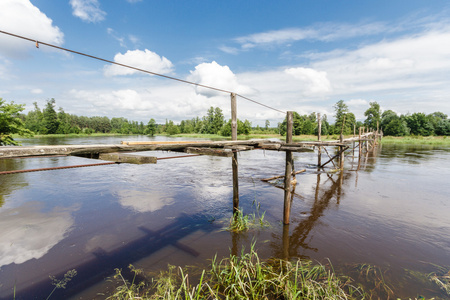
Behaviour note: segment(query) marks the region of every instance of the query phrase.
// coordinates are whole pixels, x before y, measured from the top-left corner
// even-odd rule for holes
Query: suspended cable
[[[180,82],[197,86],[213,90],[230,94],[234,92],[230,91],[213,87],[181,79],[142,69],[134,67],[129,65],[123,64],[84,53],[65,48],[55,45],[43,42],[33,39],[0,30],[0,34],[1,33],[12,36],[18,38],[33,42],[38,49],[40,44],[44,45],[61,50],[72,53],[91,58],[105,62],[116,65],[135,70],[141,72],[173,80]],[[246,100],[265,107],[276,111],[282,113],[286,113],[282,111],[269,106],[259,102],[237,94],[240,97]]]
[[[239,94],[236,94],[236,96],[238,96],[246,100],[254,103],[265,107],[276,111],[281,113],[286,114],[286,112],[284,111],[279,110],[275,108],[269,106],[259,102],[246,97]]]

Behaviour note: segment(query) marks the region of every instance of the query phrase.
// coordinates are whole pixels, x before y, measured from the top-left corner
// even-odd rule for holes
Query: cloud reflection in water
[[[11,264],[11,263],[20,264],[32,259],[38,259],[45,255],[50,249],[62,240],[75,222],[70,212],[77,210],[77,207],[63,208],[55,208],[49,212],[42,212],[43,203],[37,202],[28,202],[22,206],[5,210],[0,213],[0,226],[2,234],[2,238],[0,241],[0,266]]]
[[[133,190],[121,190],[116,192],[119,199],[119,202],[123,207],[132,209],[132,210],[143,213],[144,212],[153,212],[159,210],[165,206],[170,205],[174,203],[174,199],[169,195],[167,191],[165,192],[154,190],[150,192]]]

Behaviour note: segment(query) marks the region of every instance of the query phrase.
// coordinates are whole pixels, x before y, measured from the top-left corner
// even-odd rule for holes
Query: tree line
[[[393,136],[406,136],[410,135],[423,136],[446,136],[450,135],[450,120],[447,115],[441,112],[435,112],[427,115],[424,113],[418,113],[399,115],[391,110],[381,111],[380,105],[376,102],[370,102],[369,107],[363,115],[367,118],[363,121],[356,121],[355,115],[351,112],[343,100],[339,100],[334,106],[335,114],[334,113],[335,121],[333,125],[329,123],[325,114],[321,119],[321,135],[349,134],[353,134],[354,130],[358,132],[360,127],[364,127],[372,130],[381,129],[384,135]],[[293,116],[293,135],[299,135],[303,134],[310,135],[317,135],[318,131],[316,112],[309,115],[301,115],[294,111]],[[286,117],[280,125],[280,134],[285,135],[286,129]]]
[[[146,123],[128,120],[122,117],[109,119],[105,116],[96,116],[90,117],[73,115],[65,112],[63,108],[56,109],[56,102],[53,98],[46,101],[45,107],[41,109],[35,101],[34,109],[25,114],[21,113],[26,106],[19,104],[7,103],[0,98],[0,145],[16,144],[11,135],[54,134],[83,134],[102,133],[133,134],[144,134],[148,135],[163,134],[195,133],[202,134],[216,134],[224,136],[231,136],[231,120],[225,121],[222,110],[218,107],[210,107],[205,116],[184,120],[177,124],[170,120],[166,120],[165,124],[159,124],[152,118]],[[370,102],[369,107],[363,115],[367,118],[363,121],[358,121],[343,100],[339,100],[333,107],[335,112],[335,123],[329,123],[326,114],[321,117],[321,135],[351,134],[360,127],[366,127],[374,130],[378,128],[382,130],[384,135],[397,136],[417,135],[424,136],[436,135],[445,136],[450,135],[450,120],[447,115],[441,112],[435,112],[431,114],[418,113],[399,115],[391,110],[381,111],[380,106],[377,102]],[[293,135],[318,135],[317,115],[315,112],[308,115],[301,115],[294,111],[293,116]],[[286,134],[286,119],[275,127],[270,127],[270,122],[266,119],[264,127],[252,127],[251,122],[247,120],[242,121],[238,119],[238,134],[263,133]]]
[[[56,102],[54,98],[46,101],[45,107],[41,109],[36,102],[33,103],[34,109],[26,114],[19,115],[26,129],[36,134],[78,134],[82,133],[86,134],[99,133],[136,134],[144,134],[148,135],[161,134],[197,133],[202,134],[217,134],[225,136],[231,136],[231,121],[226,122],[221,109],[217,107],[209,107],[206,116],[193,118],[189,120],[182,120],[180,124],[176,124],[171,120],[166,120],[165,124],[158,124],[152,117],[146,125],[142,122],[132,121],[122,117],[118,118],[112,118],[97,116],[90,117],[73,115],[65,112],[63,108],[56,109]],[[241,134],[249,134],[251,130],[251,124],[247,119],[243,122],[238,119],[238,132]]]

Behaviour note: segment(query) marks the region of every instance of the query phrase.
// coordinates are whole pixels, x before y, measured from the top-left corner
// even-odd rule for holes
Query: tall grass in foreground
[[[156,278],[147,283],[128,283],[122,275],[121,271],[117,270],[115,278],[123,282],[109,299],[241,299],[364,299],[365,295],[360,289],[353,286],[349,278],[335,276],[333,272],[322,265],[314,265],[309,261],[298,261],[289,262],[279,259],[267,261],[261,261],[256,252],[253,245],[248,253],[242,252],[240,256],[232,255],[219,261],[215,256],[208,271],[203,270],[197,284],[192,284],[188,275],[185,270],[170,265],[168,270],[160,273]],[[132,267],[135,277],[139,271]]]

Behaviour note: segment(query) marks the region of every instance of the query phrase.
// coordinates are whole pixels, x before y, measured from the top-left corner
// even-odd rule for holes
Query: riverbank
[[[428,145],[450,145],[450,139],[446,136],[406,136],[402,137],[384,136],[381,141],[382,144],[404,144],[421,145],[419,144]],[[124,136],[123,134],[111,133],[95,133],[91,134],[64,134],[42,135],[35,135],[29,139],[52,137],[56,138],[61,137],[97,137],[120,136]],[[221,140],[228,140],[232,138],[214,134],[183,134],[169,135],[163,134],[158,136],[167,136],[179,138],[196,139]],[[260,139],[276,139],[283,140],[286,138],[278,134],[251,134],[247,135],[239,135],[237,140]],[[299,136],[293,136],[293,142],[310,141],[317,141],[317,136],[313,135],[297,135]],[[322,141],[330,141],[339,139],[339,135],[322,135]],[[348,138],[353,137],[353,135],[347,135],[343,138]],[[14,136],[14,139],[20,139],[20,136]],[[136,135],[128,135],[131,137]]]

